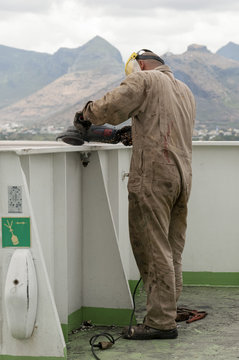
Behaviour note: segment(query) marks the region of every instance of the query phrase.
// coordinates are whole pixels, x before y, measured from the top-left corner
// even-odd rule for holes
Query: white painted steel
[[[83,213],[83,237],[84,241],[83,260],[83,305],[91,307],[118,308],[124,308],[128,309],[132,307],[132,302],[128,283],[119,249],[116,229],[114,223],[109,197],[107,190],[107,181],[108,179],[105,161],[105,154],[100,152],[94,152],[91,156],[90,164],[83,170],[83,202],[84,206]],[[103,174],[103,167],[105,171]]]
[[[46,268],[43,255],[41,249],[41,243],[39,237],[37,226],[32,208],[27,181],[20,162],[19,156],[12,152],[0,152],[0,196],[1,200],[0,205],[0,212],[2,217],[30,217],[31,221],[31,251],[36,272],[38,287],[38,303],[35,327],[33,334],[30,338],[21,340],[14,338],[8,325],[6,304],[2,301],[0,312],[2,319],[1,329],[2,339],[1,354],[15,356],[20,356],[24,357],[29,356],[55,357],[64,358],[65,343],[62,332]],[[8,214],[8,205],[7,190],[9,186],[22,186],[23,213],[19,214]],[[7,273],[11,259],[15,251],[17,251],[15,247],[4,248],[0,248],[2,266],[1,289],[4,289],[7,281]]]
[[[239,228],[238,224],[239,204],[239,143],[233,145],[230,143],[218,145],[204,143],[204,145],[200,144],[194,144],[193,149],[193,183],[191,196],[189,206],[187,241],[184,253],[183,262],[185,271],[201,271],[224,272],[239,272],[239,264],[238,260],[239,246]]]
[[[138,279],[138,271],[132,253],[128,236],[127,187],[131,149],[120,145],[85,145],[81,147],[61,146],[53,142],[45,146],[20,144],[16,147],[11,143],[0,151],[0,165],[1,171],[0,186],[0,204],[2,216],[7,216],[7,185],[23,185],[22,178],[16,175],[22,168],[25,178],[24,188],[30,191],[29,201],[24,194],[24,214],[29,213],[28,200],[36,221],[34,231],[42,247],[47,270],[61,322],[66,325],[69,315],[84,306],[119,308],[130,308],[132,304],[127,279]],[[239,179],[239,144],[235,142],[195,142],[193,146],[193,184],[189,207],[187,239],[183,259],[183,270],[191,271],[238,272],[239,230],[237,223],[239,189],[238,185]],[[3,261],[2,282],[5,278],[4,267],[8,266],[13,250],[1,249],[0,254]],[[82,166],[79,154],[83,151],[91,152],[90,162],[86,168]],[[36,265],[37,275],[39,271]],[[39,261],[34,259],[35,264]]]
[[[236,225],[237,221],[238,203],[237,199],[238,193],[238,162],[239,146],[238,142],[193,142],[193,183],[191,196],[189,204],[189,209],[187,239],[183,259],[183,270],[188,271],[216,271],[223,272],[238,271],[237,250],[238,229]],[[101,165],[106,184],[118,239],[120,252],[127,278],[132,279],[138,279],[138,272],[132,254],[129,242],[128,233],[127,204],[127,176],[122,181],[123,173],[128,173],[131,149],[122,146],[106,145],[84,145],[84,149],[80,147],[67,147],[69,157],[72,155],[69,150],[76,151],[86,150],[101,151]],[[41,151],[53,151],[45,148],[41,150],[28,150],[29,154]],[[52,148],[56,151],[65,151],[65,147],[61,149]],[[22,150],[17,151],[21,154],[25,152]],[[224,257],[226,254],[226,262]]]
[[[83,195],[83,177],[82,172],[84,169],[81,164],[80,159],[80,153],[66,153],[66,171],[65,175],[66,179],[66,216],[65,220],[66,224],[66,230],[65,245],[67,253],[67,266],[66,264],[67,271],[62,277],[61,282],[66,278],[66,282],[68,297],[68,305],[67,310],[69,315],[81,308],[83,304],[83,280],[84,276],[83,271],[83,259],[84,255],[83,234]],[[64,250],[60,247],[58,247],[59,257],[63,259],[66,256]],[[56,218],[56,222],[58,223],[58,219]]]
[[[35,269],[30,250],[24,249],[17,249],[13,254],[7,272],[4,295],[8,326],[13,337],[21,340],[30,338],[33,332],[36,319],[37,303],[37,281]]]

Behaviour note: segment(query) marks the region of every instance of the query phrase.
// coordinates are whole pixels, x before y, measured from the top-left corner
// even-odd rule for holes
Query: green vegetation
[[[234,134],[230,135],[225,135],[222,133],[220,134],[219,134],[211,139],[213,141],[239,141],[239,136],[237,134],[233,135]],[[204,139],[207,140],[208,140],[208,138]]]

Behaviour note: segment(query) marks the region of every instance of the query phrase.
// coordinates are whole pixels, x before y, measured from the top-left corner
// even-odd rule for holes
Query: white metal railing
[[[239,172],[238,160],[239,154],[239,142],[193,142],[193,184],[189,207],[187,241],[184,254],[184,270],[191,271],[238,271],[237,248],[239,233],[239,229],[236,225],[238,212]],[[79,192],[78,199],[82,196],[83,188],[79,189],[78,185],[82,180],[82,175],[88,173],[92,165],[91,156],[89,165],[85,168],[81,165],[81,157],[96,152],[100,155],[99,162],[104,180],[119,240],[126,271],[128,278],[132,279],[137,277],[137,272],[130,251],[127,232],[127,175],[129,168],[131,149],[120,145],[85,145],[81,147],[74,147],[51,142],[44,143],[40,142],[35,143],[25,142],[4,142],[1,152],[14,151],[19,156],[29,184],[32,201],[37,218],[39,230],[42,239],[53,237],[56,230],[52,223],[45,220],[53,217],[54,203],[57,199],[54,195],[54,190],[57,186],[59,193],[71,182],[71,193]],[[54,277],[51,245],[45,244],[43,240],[50,277]],[[79,201],[74,205],[76,209],[72,210],[72,216],[77,216],[75,211],[81,211]],[[92,218],[92,227],[95,220]],[[217,248],[217,256],[214,255]]]

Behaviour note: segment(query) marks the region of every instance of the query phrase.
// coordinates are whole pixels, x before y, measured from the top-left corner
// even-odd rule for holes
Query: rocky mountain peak
[[[73,117],[76,110],[81,108],[89,100],[97,99],[116,86],[118,86],[124,77],[124,64],[119,51],[107,41],[97,35],[84,45],[74,49],[62,48],[52,55],[32,52],[0,46],[0,85],[0,122],[11,123],[13,118],[22,123],[63,125],[69,124]],[[186,83],[194,93],[197,104],[197,123],[205,125],[209,128],[222,127],[234,127],[239,128],[239,62],[231,59],[235,55],[239,54],[239,45],[231,42],[215,54],[210,52],[205,45],[191,44],[183,54],[175,55],[166,52],[163,57],[172,70],[176,78]]]
[[[217,51],[217,54],[233,60],[239,61],[239,45],[233,42],[230,42],[224,46]]]
[[[192,44],[188,46],[187,50],[188,52],[193,51],[206,53],[210,53],[210,52],[207,48],[206,46],[197,44]]]
[[[0,45],[0,109],[12,104],[25,97],[30,95],[64,75],[75,72],[80,72],[93,71],[100,75],[109,74],[123,74],[124,64],[120,52],[106,40],[99,36],[95,37],[80,47],[74,48],[61,48],[52,55],[49,54],[23,50]]]
[[[122,58],[120,52],[116,48],[103,38],[99,36],[95,36],[95,37],[82,46],[74,49],[60,48],[54,55],[58,62],[59,62],[65,66],[65,72],[70,73],[70,72],[92,70],[104,71],[112,72],[119,71],[120,68],[123,68],[123,63]]]

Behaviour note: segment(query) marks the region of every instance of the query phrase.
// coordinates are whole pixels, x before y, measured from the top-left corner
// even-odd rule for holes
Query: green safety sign
[[[2,247],[30,247],[30,218],[28,217],[2,217]]]

